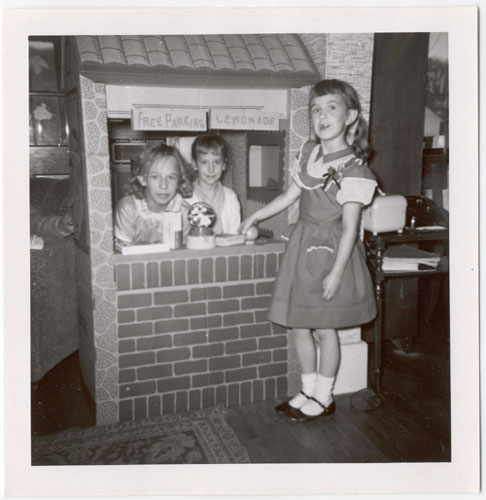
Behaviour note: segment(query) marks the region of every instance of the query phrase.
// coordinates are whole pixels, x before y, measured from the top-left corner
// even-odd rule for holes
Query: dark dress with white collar
[[[299,218],[291,231],[286,251],[281,263],[268,315],[270,321],[291,328],[343,328],[361,325],[372,320],[376,314],[375,298],[371,278],[366,264],[364,248],[361,240],[357,241],[347,264],[336,296],[329,301],[322,300],[323,280],[333,267],[342,233],[342,223],[343,205],[347,202],[358,202],[366,205],[371,202],[376,186],[376,180],[370,169],[355,156],[351,148],[323,157],[320,146],[310,148],[306,143],[298,158],[301,170],[292,178],[301,189]],[[306,154],[306,148],[311,152]]]

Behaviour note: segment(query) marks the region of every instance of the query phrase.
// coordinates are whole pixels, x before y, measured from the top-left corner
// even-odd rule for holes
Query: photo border
[[[191,16],[186,9],[156,9],[10,10],[3,13],[4,32],[2,137],[3,141],[4,319],[3,353],[4,359],[4,406],[5,482],[7,495],[27,496],[80,495],[146,495],[243,494],[344,494],[473,492],[479,489],[479,375],[478,260],[478,127],[477,8],[403,8],[211,9],[191,9]],[[328,464],[269,464],[186,466],[92,466],[30,467],[30,359],[29,346],[30,326],[29,305],[30,271],[29,267],[28,190],[29,163],[28,150],[28,54],[27,37],[34,35],[122,34],[161,33],[168,34],[266,32],[315,33],[402,32],[406,31],[449,32],[450,102],[450,165],[461,167],[450,169],[450,238],[452,463]]]

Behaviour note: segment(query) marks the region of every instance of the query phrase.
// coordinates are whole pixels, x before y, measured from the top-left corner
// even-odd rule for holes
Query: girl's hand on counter
[[[256,221],[251,217],[246,218],[248,219],[243,220],[238,229],[238,233],[241,234],[246,234],[247,230],[252,226],[256,224]]]

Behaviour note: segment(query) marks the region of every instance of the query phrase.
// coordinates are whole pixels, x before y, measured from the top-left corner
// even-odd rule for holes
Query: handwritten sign
[[[210,128],[215,129],[251,130],[279,130],[279,122],[278,113],[264,112],[257,110],[239,109],[211,109],[210,114]]]
[[[153,130],[176,131],[207,131],[206,109],[165,108],[149,107],[141,107],[132,110],[132,129],[137,130]]]

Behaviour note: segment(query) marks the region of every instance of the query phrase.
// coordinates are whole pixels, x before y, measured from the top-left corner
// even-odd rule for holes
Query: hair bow
[[[335,182],[338,187],[338,189],[340,189],[340,185],[338,175],[337,176],[338,173],[336,169],[332,167],[329,167],[328,172],[324,174],[323,175],[324,184],[323,185],[322,190],[325,190],[328,184],[331,180]]]

